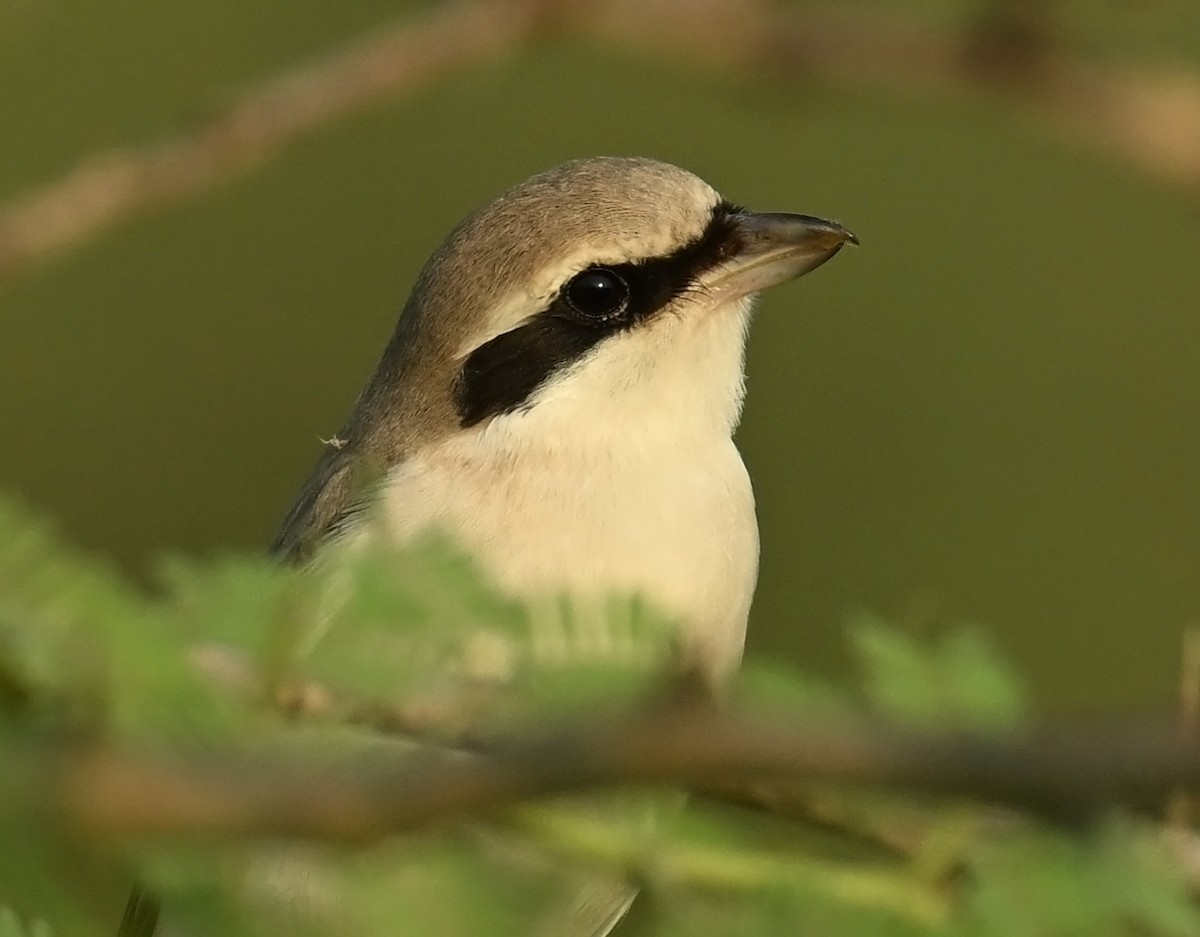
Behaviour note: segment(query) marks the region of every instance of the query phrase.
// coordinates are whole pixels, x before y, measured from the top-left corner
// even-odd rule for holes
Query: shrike
[[[855,237],[838,223],[800,214],[751,212],[725,200],[705,182],[680,168],[645,158],[593,158],[570,162],[523,182],[461,221],[426,263],[376,369],[344,427],[332,438],[272,544],[274,553],[288,562],[306,562],[325,541],[361,536],[368,527],[402,543],[433,529],[447,534],[473,555],[498,587],[525,600],[567,596],[583,608],[615,595],[640,595],[680,625],[679,645],[700,671],[717,682],[737,667],[757,573],[759,545],[751,483],[733,439],[744,397],[744,345],[754,297],[761,290],[799,276],[828,260]],[[603,933],[625,908],[631,893],[620,888],[587,932]],[[122,934],[149,933],[156,913],[133,901]]]
[[[814,269],[856,237],[837,223],[799,214],[749,212],[725,200],[705,182],[680,168],[644,158],[591,158],[567,163],[516,186],[460,223],[426,263],[379,364],[344,427],[331,441],[284,523],[272,549],[287,560],[303,560],[325,538],[350,536],[370,503],[390,536],[402,543],[432,528],[442,530],[473,554],[500,587],[522,598],[567,595],[585,605],[613,594],[638,594],[681,624],[681,645],[700,668],[718,679],[737,665],[757,574],[759,544],[751,484],[733,438],[744,396],[744,345],[755,293]]]

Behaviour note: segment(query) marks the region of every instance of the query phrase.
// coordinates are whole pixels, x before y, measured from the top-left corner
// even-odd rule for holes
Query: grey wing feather
[[[290,563],[304,563],[323,539],[340,525],[361,501],[362,490],[361,479],[355,478],[359,462],[354,452],[348,449],[328,449],[322,456],[284,520],[270,548],[271,555]]]

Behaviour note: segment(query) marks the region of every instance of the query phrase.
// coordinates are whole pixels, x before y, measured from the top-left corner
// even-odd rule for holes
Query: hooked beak
[[[857,237],[837,222],[800,214],[786,213],[761,213],[742,211],[730,216],[737,247],[730,259],[716,269],[709,287],[733,297],[745,296],[798,277],[816,268],[831,258],[847,243],[858,245]]]

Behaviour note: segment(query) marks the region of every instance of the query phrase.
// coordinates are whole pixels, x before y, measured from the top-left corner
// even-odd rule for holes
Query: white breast
[[[582,460],[565,453],[501,464],[477,441],[457,440],[408,461],[391,476],[386,489],[385,512],[389,528],[401,542],[435,525],[459,539],[503,588],[534,602],[569,595],[578,609],[601,608],[609,595],[640,595],[684,625],[688,646],[712,669],[725,673],[739,658],[757,570],[758,541],[751,486],[739,455],[730,440],[708,452],[670,453],[671,458],[636,466],[616,460]]]
[[[758,535],[750,480],[731,437],[742,397],[742,348],[748,308],[743,305],[709,312],[702,322],[688,316],[655,330],[607,339],[599,353],[547,389],[530,409],[496,418],[480,428],[451,437],[411,457],[391,472],[382,491],[383,515],[393,536],[402,542],[435,525],[447,531],[478,558],[500,586],[534,602],[569,596],[577,607],[599,607],[610,594],[638,594],[682,624],[685,647],[716,675],[729,672],[739,660],[757,572]]]

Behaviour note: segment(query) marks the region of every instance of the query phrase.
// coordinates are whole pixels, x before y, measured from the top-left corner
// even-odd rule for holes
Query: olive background
[[[960,620],[980,621],[1027,674],[1046,713],[1171,707],[1182,631],[1200,620],[1200,227],[1196,200],[1066,140],[1028,114],[980,96],[875,94],[711,72],[613,48],[554,42],[461,73],[308,136],[257,171],[119,228],[0,287],[0,485],[53,516],[69,536],[147,580],[162,554],[260,550],[373,366],[422,261],[463,213],[531,173],[573,157],[602,153],[652,155],[694,170],[739,204],[837,217],[858,234],[863,246],[762,299],[748,350],[749,398],[739,439],[756,486],[763,540],[762,572],[749,649],[836,675],[849,667],[843,623],[863,608],[922,629]],[[421,4],[360,0],[210,0],[196,5],[151,0],[0,0],[0,200],[52,180],[90,153],[182,133],[244,88]],[[1093,54],[1200,66],[1200,8],[1188,2],[1060,4],[1068,37]],[[973,3],[872,3],[942,24],[971,14]]]

